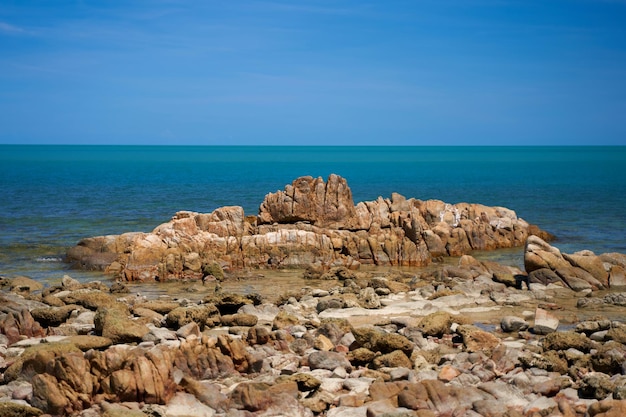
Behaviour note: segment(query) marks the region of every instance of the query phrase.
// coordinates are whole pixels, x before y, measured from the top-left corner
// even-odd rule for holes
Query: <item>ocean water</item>
[[[247,214],[255,215],[266,193],[281,190],[299,176],[309,175],[326,179],[331,172],[346,177],[356,202],[374,200],[379,196],[390,197],[392,192],[420,199],[439,199],[450,203],[465,202],[508,207],[516,211],[519,216],[557,235],[556,246],[568,253],[588,249],[597,253],[626,251],[626,147],[282,147],[100,146],[44,146],[0,145],[0,276],[26,275],[44,281],[56,280],[67,273],[80,279],[101,279],[100,273],[68,271],[68,265],[62,262],[66,249],[85,237],[136,231],[150,231],[180,210],[209,212],[220,206],[241,205]],[[521,250],[495,252],[495,257],[521,266]]]

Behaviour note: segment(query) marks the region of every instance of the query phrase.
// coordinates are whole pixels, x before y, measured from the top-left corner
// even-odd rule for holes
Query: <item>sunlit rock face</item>
[[[151,233],[133,233],[85,238],[67,252],[67,260],[79,268],[105,270],[124,280],[139,281],[182,279],[202,279],[218,271],[248,268],[280,268],[316,266],[323,268],[341,266],[356,269],[363,264],[375,265],[422,266],[429,264],[433,257],[462,255],[474,250],[490,250],[524,245],[531,232],[546,237],[545,233],[518,217],[514,211],[506,208],[464,203],[450,204],[437,200],[424,201],[394,193],[388,198],[354,204],[351,191],[345,179],[333,173],[325,182],[322,178],[302,177],[295,180],[282,191],[267,194],[256,216],[245,216],[243,208],[238,206],[221,207],[211,213],[177,212],[169,222],[157,226]]]

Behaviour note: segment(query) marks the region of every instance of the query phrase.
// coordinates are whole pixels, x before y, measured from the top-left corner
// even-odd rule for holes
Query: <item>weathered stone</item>
[[[53,327],[58,326],[66,321],[74,310],[80,309],[79,305],[65,305],[61,307],[38,308],[31,310],[31,314],[35,320],[36,320],[44,327]]]
[[[437,336],[439,337],[445,334],[449,334],[451,325],[455,320],[452,315],[446,312],[438,312],[427,315],[420,322],[417,327],[424,335],[433,336]]]
[[[168,417],[187,417],[191,415],[195,417],[213,417],[215,414],[215,410],[202,403],[193,395],[185,393],[176,393],[167,405],[167,410],[166,412]]]
[[[525,320],[521,318],[514,316],[506,316],[501,319],[500,326],[503,332],[507,332],[508,333],[513,332],[517,332],[525,330],[529,328],[529,323]]]
[[[97,334],[105,338],[109,339],[114,343],[128,343],[139,342],[150,331],[146,326],[130,319],[126,308],[110,308],[104,307],[98,309],[94,318],[95,329]]]
[[[283,396],[297,398],[298,394],[297,384],[294,382],[287,382],[274,385],[270,385],[265,383],[251,382],[246,382],[236,386],[230,396],[230,403],[232,408],[251,411],[253,412],[268,409],[272,404],[279,403]]]
[[[21,404],[10,402],[0,402],[0,416],[5,417],[37,417],[43,414],[43,413],[40,409]]]
[[[27,293],[34,291],[38,291],[43,289],[43,284],[40,282],[24,276],[17,276],[10,280],[9,289],[10,291],[20,293],[26,292]]]
[[[44,329],[33,318],[33,317],[27,308],[22,306],[14,306],[9,302],[4,302],[0,307],[0,312],[4,312],[6,314],[0,316],[0,334],[6,335],[9,345],[21,340],[21,336],[36,337],[40,337],[44,335]]]
[[[462,336],[465,348],[468,352],[491,351],[500,345],[501,342],[499,338],[490,333],[479,329],[472,325],[462,325],[455,331]]]
[[[96,290],[81,290],[77,291],[73,291],[69,294],[61,298],[67,304],[75,304],[94,311],[101,307],[110,307],[118,303],[117,302],[114,297],[109,294]]]
[[[342,367],[349,371],[352,369],[352,366],[345,355],[341,353],[328,351],[319,351],[311,353],[308,357],[308,362],[311,369],[321,369],[334,370],[335,368]]]
[[[589,417],[621,417],[626,415],[626,400],[619,400],[606,399],[590,405],[588,411]]]
[[[587,352],[594,347],[594,343],[589,338],[582,334],[571,331],[567,331],[565,332],[555,332],[549,334],[543,339],[542,344],[545,350],[566,350],[572,348],[583,352]]]
[[[167,326],[176,329],[194,321],[201,329],[213,327],[221,322],[220,314],[217,308],[212,304],[201,304],[184,307],[178,307],[168,313],[166,319]]]
[[[221,315],[221,321],[224,326],[244,326],[249,327],[256,326],[258,320],[257,316],[250,314],[246,314],[238,313],[240,314],[226,315]]]
[[[559,321],[557,317],[545,310],[538,307],[535,312],[535,318],[533,327],[533,331],[537,334],[543,335],[554,332],[558,329]]]
[[[379,369],[385,367],[396,368],[400,367],[407,368],[412,368],[413,364],[406,354],[400,350],[397,350],[390,353],[381,355],[376,357],[372,362],[375,369]]]

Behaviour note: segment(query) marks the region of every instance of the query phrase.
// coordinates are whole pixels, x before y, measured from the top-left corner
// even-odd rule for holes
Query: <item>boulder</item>
[[[527,241],[524,254],[524,265],[527,272],[529,283],[540,283],[544,285],[557,284],[565,285],[575,291],[596,290],[608,288],[612,286],[616,288],[626,284],[626,279],[623,267],[620,263],[622,258],[616,254],[608,254],[597,256],[589,251],[583,251],[572,254],[564,254],[557,248],[549,244],[537,236],[531,235]]]

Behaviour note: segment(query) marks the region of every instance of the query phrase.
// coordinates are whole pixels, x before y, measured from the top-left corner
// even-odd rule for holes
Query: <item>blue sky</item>
[[[626,145],[626,0],[509,0],[311,1],[167,1],[163,0],[113,1],[3,1],[0,5],[0,143],[275,145],[494,145],[591,144]]]

